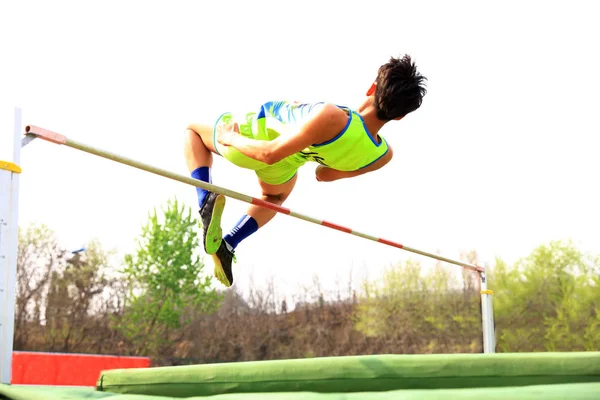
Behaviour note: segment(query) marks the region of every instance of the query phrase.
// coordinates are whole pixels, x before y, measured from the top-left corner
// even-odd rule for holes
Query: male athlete
[[[393,58],[379,68],[376,79],[368,91],[366,100],[355,110],[347,107],[322,102],[310,104],[284,101],[267,102],[254,111],[238,117],[230,113],[221,114],[214,125],[190,124],[185,131],[184,152],[187,166],[193,178],[211,183],[211,171],[214,153],[243,168],[254,170],[258,178],[263,200],[280,205],[288,198],[296,183],[298,169],[308,162],[317,162],[316,179],[324,183],[357,176],[382,168],[392,159],[392,150],[378,131],[391,120],[399,120],[420,107],[426,90],[423,85],[426,78],[419,74],[409,54],[399,58]],[[225,196],[197,188],[205,252],[213,257],[215,267],[214,274],[227,288],[233,284],[232,262],[236,247],[275,216],[275,211],[252,205],[228,234],[222,237],[221,218],[225,203]]]

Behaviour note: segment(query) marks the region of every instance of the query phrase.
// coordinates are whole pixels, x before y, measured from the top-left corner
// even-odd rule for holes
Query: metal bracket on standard
[[[25,146],[35,139],[36,139],[36,136],[31,134],[27,134],[26,136],[21,139],[21,148]]]

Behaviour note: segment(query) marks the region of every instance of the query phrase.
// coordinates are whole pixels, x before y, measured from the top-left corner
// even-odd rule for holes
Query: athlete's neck
[[[359,107],[357,111],[362,117],[367,128],[373,137],[374,140],[377,140],[377,135],[380,129],[385,125],[387,121],[380,120],[377,116],[377,112],[374,103],[374,96],[368,96],[365,100]]]

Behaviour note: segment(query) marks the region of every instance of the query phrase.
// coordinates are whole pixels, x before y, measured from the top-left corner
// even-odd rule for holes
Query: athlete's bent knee
[[[264,194],[263,197],[265,201],[279,205],[283,203],[285,201],[288,196],[284,194]]]

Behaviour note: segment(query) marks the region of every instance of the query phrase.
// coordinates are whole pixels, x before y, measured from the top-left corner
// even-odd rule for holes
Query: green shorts
[[[235,165],[247,169],[254,170],[258,178],[265,183],[272,185],[279,185],[287,182],[295,176],[299,167],[285,160],[283,160],[271,165],[262,162],[251,158],[247,156],[230,146],[223,146],[216,140],[217,127],[222,124],[226,124],[231,122],[233,118],[232,113],[223,113],[217,120],[213,129],[213,141],[216,152]],[[239,123],[240,134],[250,138],[255,139],[252,133],[250,123]]]

